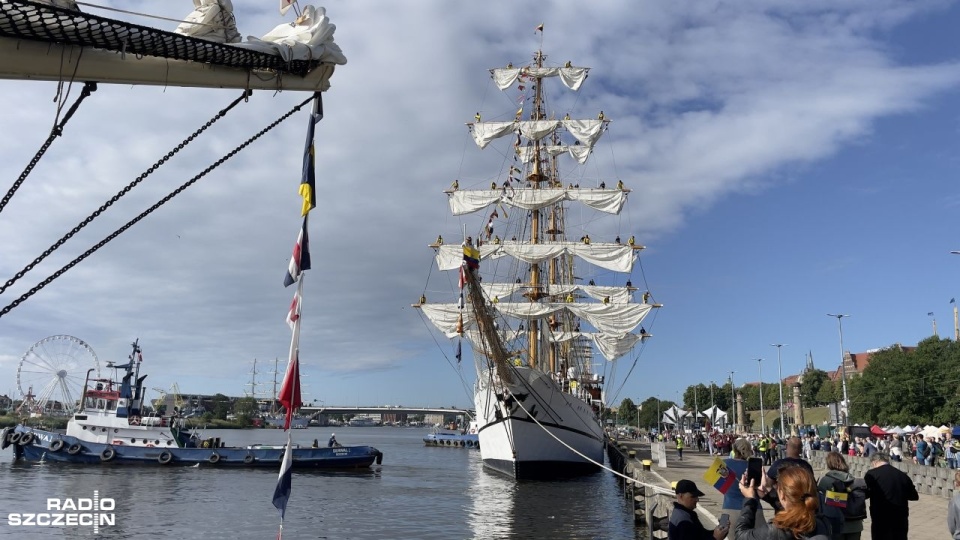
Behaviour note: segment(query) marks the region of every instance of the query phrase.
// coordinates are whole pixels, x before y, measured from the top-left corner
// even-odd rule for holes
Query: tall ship
[[[552,478],[588,474],[603,466],[605,437],[601,419],[605,408],[605,384],[612,382],[617,359],[641,350],[643,342],[651,336],[641,324],[656,306],[648,289],[632,285],[632,273],[642,247],[629,230],[620,231],[617,219],[631,191],[617,176],[607,179],[590,176],[594,148],[612,122],[602,111],[594,110],[587,119],[571,119],[573,97],[570,108],[548,96],[545,86],[561,86],[578,93],[590,70],[568,62],[551,65],[542,50],[537,50],[528,64],[490,69],[496,88],[517,98],[504,100],[511,108],[499,116],[480,111],[467,126],[480,149],[499,145],[497,157],[504,156],[494,175],[469,180],[461,176],[445,191],[451,213],[462,217],[460,231],[444,231],[432,244],[438,269],[460,274],[443,281],[454,284],[455,290],[426,287],[416,306],[453,344],[458,362],[471,349],[477,376],[474,391],[480,451],[484,465],[515,478]]]

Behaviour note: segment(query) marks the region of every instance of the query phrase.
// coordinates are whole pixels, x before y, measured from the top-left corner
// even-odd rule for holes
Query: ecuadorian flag
[[[721,493],[725,494],[737,481],[736,474],[726,466],[722,459],[717,456],[705,472],[703,476],[706,482],[712,485]]]
[[[826,490],[824,499],[826,505],[842,509],[847,507],[848,494],[845,492],[839,492]]]
[[[475,270],[479,268],[480,256],[480,251],[470,244],[464,244],[463,249],[463,258],[469,268]]]

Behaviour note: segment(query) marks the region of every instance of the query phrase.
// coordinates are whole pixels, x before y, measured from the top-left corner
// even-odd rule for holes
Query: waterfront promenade
[[[706,452],[699,453],[694,449],[685,449],[683,462],[678,460],[676,450],[667,447],[667,468],[657,467],[656,461],[652,466],[647,481],[669,488],[672,482],[682,479],[693,480],[706,495],[700,499],[698,506],[704,526],[713,528],[717,523],[717,519],[721,512],[723,495],[704,480],[703,474],[715,458]],[[924,539],[950,538],[947,528],[947,511],[949,500],[942,497],[925,494],[921,492],[919,501],[910,502],[910,538]],[[637,460],[631,465],[638,470],[642,469],[641,459],[650,459],[650,444],[644,442],[621,440],[616,443],[627,446],[629,450],[636,450]],[[863,540],[870,539],[870,515],[864,522]],[[765,518],[769,520],[772,516],[772,510],[767,504],[763,503]],[[818,479],[825,471],[814,466]]]

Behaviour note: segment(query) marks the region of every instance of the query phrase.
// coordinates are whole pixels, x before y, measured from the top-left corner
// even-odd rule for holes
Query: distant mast
[[[539,321],[535,319],[530,321],[528,333],[528,361],[531,368],[538,368],[539,362],[538,346]],[[532,173],[528,177],[534,190],[541,190],[541,183],[544,179],[540,169],[541,151],[540,142],[537,138],[534,142],[534,156]],[[537,302],[544,294],[541,289],[540,268],[539,263],[533,263],[531,267],[531,288],[528,294],[531,302]],[[534,90],[534,109],[531,115],[533,121],[542,120],[544,116],[541,106],[542,98],[542,77],[536,76]],[[539,222],[540,210],[535,208],[531,214],[531,244],[538,244],[540,240]],[[535,65],[542,69],[544,57],[541,49],[535,53],[534,59]]]

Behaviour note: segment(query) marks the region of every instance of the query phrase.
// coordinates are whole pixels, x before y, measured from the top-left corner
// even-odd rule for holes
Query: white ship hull
[[[561,391],[560,387],[544,373],[528,368],[518,368],[516,372],[522,382],[515,384],[512,390],[513,395],[521,399],[522,408],[508,398],[500,402],[486,372],[480,374],[475,396],[475,404],[478,417],[481,455],[484,465],[514,478],[554,478],[595,472],[604,461],[604,435],[600,424],[590,405],[575,395]],[[535,422],[524,409],[534,416]]]

